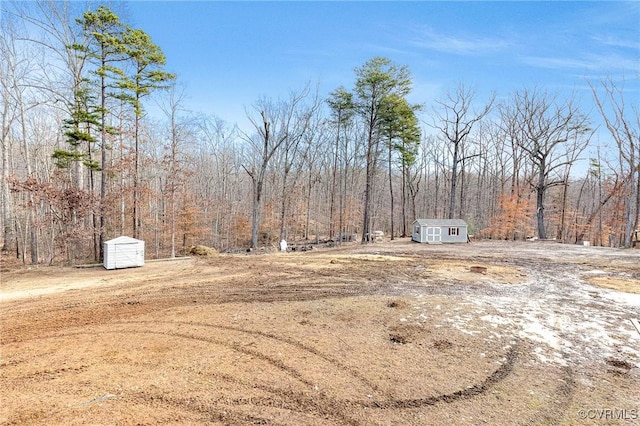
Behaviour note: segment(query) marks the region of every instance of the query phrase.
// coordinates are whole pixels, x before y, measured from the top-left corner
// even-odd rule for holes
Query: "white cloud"
[[[462,55],[477,55],[502,51],[511,45],[511,43],[502,38],[478,37],[456,37],[444,34],[438,33],[430,29],[423,29],[411,43],[415,46],[434,50],[446,53],[450,53]]]
[[[591,38],[595,41],[611,47],[635,49],[638,53],[640,50],[640,39],[633,40],[629,40],[608,35],[606,36],[595,36]]]
[[[413,52],[408,51],[404,49],[393,47],[387,45],[375,44],[363,44],[361,47],[362,50],[375,52],[379,54],[403,55],[404,56],[409,55]]]
[[[595,71],[617,69],[638,70],[640,66],[640,58],[627,57],[616,54],[590,54],[580,58],[558,57],[525,56],[520,59],[524,62],[529,65],[541,68],[554,69],[577,69]]]

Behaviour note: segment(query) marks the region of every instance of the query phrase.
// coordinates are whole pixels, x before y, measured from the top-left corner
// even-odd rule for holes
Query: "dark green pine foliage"
[[[69,150],[56,149],[52,156],[57,167],[62,168],[70,168],[74,162],[80,162],[89,169],[95,171],[101,170],[100,164],[91,158],[92,147],[96,140],[92,133],[92,130],[100,127],[98,107],[93,104],[96,98],[92,96],[88,87],[81,87],[75,91],[69,119],[64,120],[64,134],[69,145]]]
[[[137,118],[142,115],[142,108],[141,99],[156,89],[168,88],[177,75],[162,70],[166,63],[166,58],[160,47],[154,44],[150,36],[144,31],[128,27],[123,35],[122,51],[133,65],[134,69],[132,75],[125,76],[119,83],[119,87],[124,91],[124,99],[132,104]]]
[[[421,134],[416,112],[420,109],[421,105],[410,105],[405,98],[396,94],[391,94],[385,99],[381,112],[381,133],[391,149],[399,152],[401,161],[409,165],[414,163],[418,148]]]

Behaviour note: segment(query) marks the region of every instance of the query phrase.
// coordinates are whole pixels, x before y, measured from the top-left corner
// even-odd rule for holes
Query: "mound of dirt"
[[[218,251],[213,248],[202,245],[195,245],[197,246],[193,246],[188,250],[187,254],[196,256],[209,257],[218,255]]]

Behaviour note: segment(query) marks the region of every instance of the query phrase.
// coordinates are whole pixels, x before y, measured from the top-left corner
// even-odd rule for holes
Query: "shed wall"
[[[450,224],[439,224],[437,220],[427,220],[422,223],[418,220],[415,220],[412,225],[412,240],[417,242],[424,243],[429,242],[428,229],[432,229],[431,233],[434,233],[433,228],[440,228],[440,234],[437,240],[443,243],[466,243],[468,240],[468,232],[466,224],[462,221],[457,221]],[[450,229],[454,229],[452,228],[458,229],[458,234],[454,234],[450,233]]]
[[[444,226],[441,229],[441,239],[443,243],[459,243],[457,242],[465,243],[468,241],[467,236],[467,226],[458,226],[454,227]],[[459,230],[459,235],[450,235],[449,231],[452,227]]]
[[[420,226],[416,220],[412,225],[412,240],[418,242],[425,242],[424,235],[423,237],[424,230],[423,232],[423,227]]]
[[[132,239],[115,239],[104,243],[104,260],[103,264],[106,269],[116,269],[143,266],[144,264],[144,241]]]

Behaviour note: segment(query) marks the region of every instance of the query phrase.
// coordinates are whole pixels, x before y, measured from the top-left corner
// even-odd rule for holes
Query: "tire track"
[[[129,334],[134,335],[139,334],[148,335],[167,336],[199,341],[221,346],[246,355],[265,361],[273,367],[282,371],[288,374],[306,386],[313,388],[314,383],[306,379],[300,372],[281,361],[257,351],[238,344],[229,343],[222,340],[207,337],[203,337],[188,333],[174,332],[168,332],[141,330],[137,330],[117,331],[113,330],[111,331],[83,332],[78,332],[62,333],[46,337],[37,338],[32,340],[41,340],[59,337],[65,337],[87,335],[95,336],[104,335]]]
[[[361,406],[368,408],[387,409],[402,409],[417,408],[434,405],[441,402],[448,403],[452,403],[460,400],[467,399],[483,394],[493,386],[502,381],[511,373],[518,357],[518,350],[519,346],[517,342],[516,344],[510,347],[506,355],[506,361],[483,381],[474,385],[465,388],[448,394],[443,394],[427,398],[411,399],[401,399],[379,402],[375,400]]]
[[[232,376],[217,374],[210,376],[238,385],[258,389],[273,395],[273,397],[223,398],[208,403],[192,398],[176,398],[160,395],[140,393],[135,398],[150,404],[161,402],[174,406],[208,415],[221,421],[256,422],[267,421],[260,417],[247,416],[243,414],[216,411],[214,408],[220,405],[231,407],[250,406],[281,409],[326,419],[331,418],[341,424],[356,425],[361,424],[347,414],[354,409],[370,409],[383,410],[412,409],[430,406],[440,403],[452,403],[481,395],[494,385],[505,379],[511,372],[518,357],[518,343],[510,347],[505,356],[505,361],[493,372],[480,382],[451,393],[422,398],[408,399],[354,400],[332,398],[321,392],[314,392],[314,383],[295,368],[258,350],[223,340],[191,333],[174,331],[137,330],[112,330],[108,331],[56,333],[50,336],[43,336],[29,340],[40,340],[85,335],[97,336],[102,335],[154,335],[198,341],[220,346],[255,358],[265,362],[303,384],[308,390],[297,392],[254,383],[246,383]],[[336,368],[348,374],[373,390],[381,390],[378,386],[338,360],[296,340],[266,332],[248,330],[230,326],[219,326],[203,323],[165,321],[160,323],[166,325],[185,325],[231,331],[263,338],[286,344],[321,358]],[[112,324],[117,325],[133,326],[141,324],[158,323],[150,321],[129,321]]]
[[[378,385],[372,382],[357,371],[343,363],[339,360],[329,355],[324,353],[313,347],[293,339],[266,332],[245,329],[238,327],[217,325],[198,322],[190,322],[178,321],[174,322],[164,321],[126,321],[113,324],[163,324],[172,325],[176,324],[218,329],[237,332],[273,340],[287,344],[300,350],[311,354],[320,358],[352,376],[374,391],[382,393],[382,391]]]

